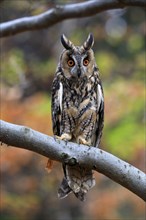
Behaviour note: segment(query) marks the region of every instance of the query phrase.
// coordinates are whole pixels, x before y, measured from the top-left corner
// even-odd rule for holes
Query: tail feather
[[[64,197],[68,196],[68,194],[72,192],[72,190],[69,186],[67,182],[66,178],[63,178],[63,179],[58,190],[58,197],[61,199],[66,198]]]
[[[65,177],[62,182],[59,188],[58,193],[58,197],[60,198],[64,198],[71,192],[73,192],[78,199],[82,201],[85,201],[85,196],[88,191],[95,185],[95,180],[93,177],[92,170],[86,169],[78,165],[74,166],[68,166],[68,164],[65,168]]]
[[[77,193],[74,193],[77,198],[81,201],[85,201],[86,200],[86,196],[85,198],[86,194],[83,192],[81,191]]]

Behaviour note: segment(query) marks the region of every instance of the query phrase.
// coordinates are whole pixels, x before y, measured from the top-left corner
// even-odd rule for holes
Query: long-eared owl
[[[101,83],[99,76],[99,70],[96,64],[93,50],[91,49],[94,42],[93,35],[90,33],[87,39],[82,46],[76,46],[62,34],[61,38],[61,42],[65,49],[63,51],[60,57],[60,60],[56,72],[52,87],[52,110],[53,132],[59,139],[67,141],[71,141],[80,144],[97,147],[99,146],[100,141],[102,133],[104,116],[104,102],[103,91]],[[95,180],[91,169],[85,168],[79,165],[80,164],[72,166],[63,164],[64,173],[64,177],[58,191],[59,198],[63,198],[67,196],[70,192],[73,192],[77,198],[84,202],[85,196],[89,189],[95,185]]]

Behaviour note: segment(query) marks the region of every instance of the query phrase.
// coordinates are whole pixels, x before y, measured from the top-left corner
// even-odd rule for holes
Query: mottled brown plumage
[[[94,42],[93,37],[90,33],[87,39],[82,46],[76,46],[63,35],[62,34],[61,41],[65,48],[62,52],[53,83],[52,90],[52,112],[53,130],[54,134],[60,139],[90,146],[98,147],[101,138],[103,126],[104,110],[104,103],[103,92],[101,82],[99,78],[99,71],[96,64],[94,54],[91,48]],[[95,185],[95,180],[90,169],[81,167],[80,165],[71,166],[67,165],[63,165],[64,171],[65,176],[59,188],[58,193],[59,198],[67,197],[68,193],[73,192],[81,201],[85,200],[85,196],[89,189]]]

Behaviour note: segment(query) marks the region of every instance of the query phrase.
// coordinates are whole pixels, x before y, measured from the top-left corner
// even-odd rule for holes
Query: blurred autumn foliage
[[[1,39],[1,90],[0,94],[1,102],[1,118],[9,122],[27,126],[49,135],[52,135],[51,111],[50,91],[53,77],[62,47],[60,43],[60,36],[63,32],[76,44],[81,44],[85,39],[89,32],[92,32],[95,38],[94,50],[97,63],[100,70],[103,83],[105,99],[105,125],[102,139],[101,148],[129,162],[145,172],[144,139],[145,141],[144,126],[145,82],[146,63],[145,65],[145,37],[146,33],[145,24],[145,11],[141,8],[127,8],[129,9],[107,11],[92,17],[65,21],[54,26],[49,29],[22,33],[15,36]],[[61,165],[56,162],[51,173],[47,174],[45,167],[48,159],[31,152],[2,145],[1,151],[1,220],[8,220],[76,220],[82,219],[89,220],[107,220],[111,219],[120,220],[144,220],[146,215],[144,202],[129,191],[99,173],[95,173],[97,185],[88,194],[86,203],[82,203],[70,194],[69,197],[62,200],[58,200],[57,195],[57,189],[63,175]],[[47,10],[48,8],[53,7],[54,2],[62,4],[70,2],[66,1],[53,1],[45,0],[39,1],[23,0],[19,1],[15,0],[4,0],[0,5],[1,15],[1,22],[6,21],[25,16],[35,15]]]

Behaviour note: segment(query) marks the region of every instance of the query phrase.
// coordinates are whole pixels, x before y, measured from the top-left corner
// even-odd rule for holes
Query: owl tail
[[[85,197],[88,190],[92,188],[95,184],[95,180],[93,177],[92,170],[87,169],[79,166],[80,165],[70,166],[67,165],[64,169],[65,175],[61,184],[58,191],[58,197],[61,198],[65,198],[69,193],[73,192],[78,199],[82,201],[85,201]]]

